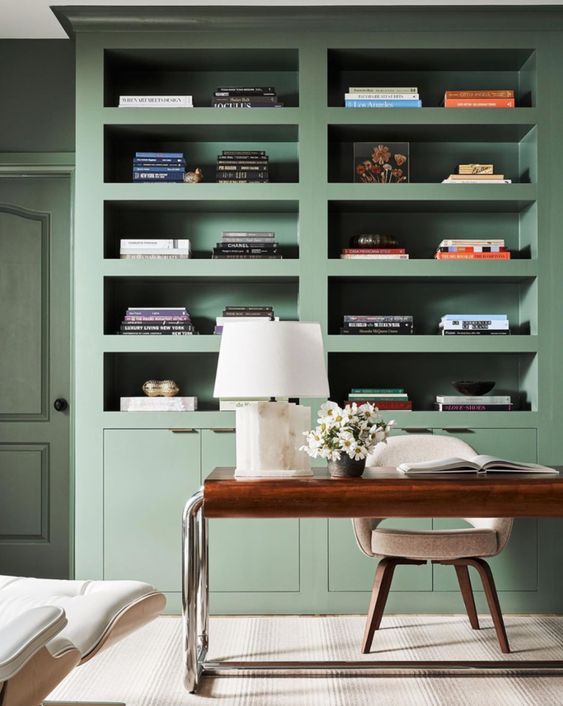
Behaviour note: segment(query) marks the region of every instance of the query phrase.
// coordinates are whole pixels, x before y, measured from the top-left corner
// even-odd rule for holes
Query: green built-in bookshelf
[[[557,355],[563,343],[560,318],[563,203],[561,192],[563,81],[558,67],[563,57],[563,15],[557,10],[423,9],[176,9],[72,8],[58,11],[77,38],[76,320],[76,571],[78,577],[143,578],[157,582],[177,610],[180,584],[179,519],[183,502],[214,466],[234,464],[234,413],[220,412],[212,391],[220,337],[212,335],[214,319],[226,305],[271,304],[282,319],[318,320],[323,324],[332,398],[341,401],[352,386],[405,387],[415,411],[394,413],[398,433],[455,433],[482,451],[553,463],[563,459],[556,412],[563,402]],[[365,611],[374,564],[356,551],[349,523],[317,521],[213,522],[211,590],[214,610],[226,612]],[[555,525],[532,520],[518,523],[510,548],[494,562],[505,610],[557,609]],[[408,184],[353,184],[352,152],[355,141],[401,141],[410,143],[411,180]],[[127,306],[187,306],[201,335],[191,337],[117,336],[116,331]],[[430,567],[400,575],[392,605],[399,610],[460,610],[457,595],[441,572]],[[498,394],[511,394],[519,406],[514,412],[438,413],[431,408],[435,394],[453,393],[452,379],[495,379]],[[201,167],[206,178],[202,184],[131,184],[131,159],[136,150],[183,151],[190,169]],[[200,410],[189,413],[119,413],[119,397],[137,394],[146,378],[175,378],[185,395],[198,395]],[[222,230],[275,230],[284,260],[212,260],[210,253]],[[270,184],[214,184],[215,157],[223,149],[265,149],[270,157]],[[514,256],[509,262],[440,262],[433,259],[434,248],[443,237],[503,237]],[[342,96],[349,85],[419,86],[423,109],[344,109]],[[442,313],[508,312],[514,332],[508,337],[442,337],[435,334]],[[119,260],[119,238],[149,236],[191,238],[194,258],[188,260]],[[393,234],[412,256],[408,261],[344,261],[338,256],[352,235],[365,231]],[[338,330],[344,313],[414,314],[414,336],[341,336]],[[285,108],[241,110],[210,109],[211,93],[218,85],[274,85]],[[445,89],[512,88],[518,97],[515,109],[445,109],[439,106]],[[461,162],[494,162],[512,185],[452,185],[439,183]],[[119,109],[119,94],[188,93],[194,96],[193,109]],[[419,520],[416,526],[431,527],[433,520]]]

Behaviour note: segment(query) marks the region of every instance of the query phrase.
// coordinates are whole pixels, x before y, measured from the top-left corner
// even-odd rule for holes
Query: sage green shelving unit
[[[388,10],[364,9],[218,10],[164,8],[152,15],[147,8],[59,9],[58,13],[77,38],[76,338],[76,576],[147,578],[169,593],[171,610],[179,608],[179,525],[182,503],[215,465],[234,464],[234,413],[219,412],[211,391],[220,338],[211,335],[213,320],[226,304],[272,303],[282,318],[322,322],[333,398],[341,401],[352,385],[404,386],[414,400],[415,412],[395,412],[398,433],[455,433],[482,451],[553,463],[563,458],[556,412],[563,400],[556,355],[562,343],[559,302],[562,294],[557,261],[563,254],[563,207],[559,177],[563,144],[558,128],[563,119],[563,81],[557,68],[562,59],[563,15],[555,10]],[[319,612],[365,611],[374,565],[356,550],[349,522],[306,521],[217,523],[212,535],[212,608],[219,612]],[[506,611],[560,609],[557,522],[519,521],[510,547],[494,563]],[[411,144],[411,183],[396,185],[352,184],[352,143],[360,141],[402,140]],[[434,567],[399,572],[391,607],[405,611],[462,610],[450,577]],[[187,305],[202,335],[192,337],[116,336],[126,306]],[[438,413],[431,410],[434,394],[453,392],[449,381],[464,378],[496,379],[498,392],[515,396],[518,412]],[[136,149],[184,150],[190,168],[202,167],[207,181],[197,184],[128,184],[131,158]],[[191,413],[119,413],[119,396],[138,393],[145,378],[173,377],[186,394],[198,394],[201,410]],[[208,253],[223,229],[275,229],[284,253],[283,261],[212,261]],[[272,166],[269,185],[213,184],[215,154],[222,149],[267,149]],[[437,262],[431,256],[441,237],[504,237],[515,254],[510,262]],[[515,330],[510,337],[440,337],[434,333],[441,313],[477,311],[509,313]],[[423,109],[343,109],[342,98],[347,85],[419,85]],[[119,237],[158,235],[192,238],[195,258],[188,261],[119,261]],[[413,258],[401,262],[341,261],[338,254],[351,235],[369,230],[397,234]],[[286,108],[272,110],[221,110],[208,107],[212,89],[221,84],[275,85]],[[338,336],[343,313],[415,313],[416,335],[387,337]],[[516,109],[463,110],[438,107],[445,88],[514,88],[520,98]],[[516,183],[509,185],[446,185],[438,183],[462,161],[491,161]],[[195,109],[116,109],[119,93],[194,93]],[[439,520],[420,521],[415,526],[438,526]]]

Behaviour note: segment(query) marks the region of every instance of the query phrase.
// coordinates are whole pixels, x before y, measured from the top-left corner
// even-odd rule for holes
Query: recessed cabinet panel
[[[530,518],[520,518],[515,521],[511,537],[505,549],[490,561],[498,591],[533,591],[537,590],[538,564],[538,520]],[[537,462],[537,433],[535,429],[488,429],[447,430],[435,429],[436,434],[451,434],[462,439],[475,448],[477,452],[527,462]],[[441,591],[458,590],[455,573],[451,567],[434,566],[434,590]],[[466,526],[464,522],[447,519],[434,519],[434,529],[445,529]],[[472,582],[475,590],[482,590],[478,575],[472,574]]]
[[[104,438],[104,579],[133,579],[149,582],[164,592],[179,592],[181,588],[181,532],[183,508],[187,500],[200,486],[200,433],[196,431],[175,433],[167,429],[123,430],[105,430]]]
[[[299,565],[299,520],[289,519],[245,520],[216,520],[209,521],[210,583],[210,591],[215,592],[239,592],[300,591]],[[202,440],[202,468],[204,477],[217,466],[235,466],[235,434],[231,431],[204,430]]]

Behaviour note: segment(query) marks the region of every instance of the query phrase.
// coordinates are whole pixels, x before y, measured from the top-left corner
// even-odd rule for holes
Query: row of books
[[[457,396],[437,395],[435,399],[434,408],[438,411],[468,411],[472,412],[483,411],[512,411],[513,407],[511,396],[507,395],[493,396],[482,395],[484,396]]]
[[[152,182],[156,181],[171,182],[183,182],[186,169],[186,161],[183,152],[165,152],[137,151],[133,160],[132,175],[133,181],[138,182]]]
[[[189,239],[120,239],[120,259],[189,259],[191,256],[191,243]]]
[[[211,103],[212,107],[217,108],[272,108],[283,107],[283,103],[279,102],[275,87],[232,87],[219,87],[214,91]]]
[[[439,244],[435,253],[434,258],[440,260],[511,260],[511,253],[507,248],[504,239],[443,239]]]
[[[221,241],[213,248],[212,259],[282,259],[277,241],[275,239],[275,232],[255,231],[223,231]]]
[[[442,335],[510,335],[510,323],[507,314],[447,314],[442,316],[439,326],[439,330]]]
[[[145,396],[139,396],[127,397],[120,397],[120,411],[129,412],[148,412],[152,411],[161,412],[175,412],[196,411],[198,406],[198,398],[194,396],[153,397]]]
[[[348,91],[344,96],[344,104],[346,108],[420,108],[422,105],[417,87],[349,87]]]
[[[217,156],[216,171],[216,179],[217,183],[267,183],[269,180],[269,158],[265,150],[224,150],[221,154]]]
[[[126,312],[118,332],[122,335],[192,335],[198,333],[193,324],[188,310],[184,307],[129,307]]]
[[[412,402],[404,388],[352,388],[344,404],[351,404],[355,403],[358,405],[369,403],[375,406],[381,411],[390,410],[412,411]]]
[[[221,316],[216,317],[216,322],[214,330],[214,334],[222,335],[224,324],[244,324],[248,322],[273,321],[279,321],[279,317],[276,317],[272,306],[268,305],[258,305],[256,306],[226,306],[223,311]]]
[[[505,178],[505,174],[497,174],[495,173],[493,164],[460,164],[457,168],[457,173],[451,174],[441,183],[474,184],[484,183],[489,184],[508,184],[512,183],[511,179]]]
[[[379,334],[388,335],[406,335],[413,334],[414,330],[413,316],[409,315],[344,315],[340,333],[346,335],[375,335]]]

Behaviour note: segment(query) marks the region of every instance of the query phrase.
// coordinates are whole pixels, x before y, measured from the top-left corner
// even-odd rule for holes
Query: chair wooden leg
[[[509,653],[510,649],[507,635],[492,572],[489,565],[484,559],[478,558],[472,558],[467,560],[467,565],[475,567],[480,576],[491,615],[500,647],[502,653]]]
[[[399,557],[384,557],[379,563],[377,567],[370,601],[361,650],[363,654],[369,653],[372,644],[374,633],[379,628],[387,600],[395,568],[398,564],[425,564],[426,561],[404,559]]]
[[[479,630],[479,624],[469,572],[466,564],[454,564],[459,585],[466,610],[472,629]]]

